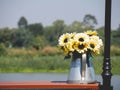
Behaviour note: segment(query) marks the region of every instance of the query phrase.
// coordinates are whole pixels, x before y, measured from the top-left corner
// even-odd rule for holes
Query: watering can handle
[[[86,61],[87,57],[86,59],[86,54],[82,54],[82,78],[80,79],[85,80],[85,76],[86,68]]]

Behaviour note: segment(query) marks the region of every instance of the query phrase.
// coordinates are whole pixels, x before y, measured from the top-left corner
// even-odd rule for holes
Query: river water
[[[0,73],[0,82],[11,81],[66,81],[67,79],[67,75],[69,74],[65,73]],[[111,84],[113,86],[113,90],[120,90],[120,75],[114,75],[113,77],[112,75]],[[96,79],[98,82],[102,82],[102,78],[101,75],[96,75]]]

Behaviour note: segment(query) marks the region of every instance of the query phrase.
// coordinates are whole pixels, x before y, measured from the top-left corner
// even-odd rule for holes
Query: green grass
[[[46,56],[36,55],[31,56],[29,55],[23,55],[19,56],[0,56],[0,72],[67,72],[69,71],[70,63],[70,59],[66,60],[64,60],[64,57],[60,55],[55,55],[49,56],[51,55]],[[120,56],[111,56],[111,60],[112,72],[113,74],[117,74],[120,75]],[[96,73],[97,74],[101,74],[102,72],[103,56],[95,56],[93,59],[94,68]]]
[[[119,61],[120,57],[120,56],[111,56],[111,71],[113,75],[115,74],[120,75],[120,67],[119,69],[120,65],[120,59]],[[98,74],[101,74],[102,73],[103,61],[103,57],[101,56],[96,56],[92,59],[95,59],[93,60],[95,72]]]
[[[58,71],[62,72],[66,72],[69,67],[70,63],[69,65],[69,61],[65,60],[63,60],[63,57],[58,55],[54,55],[56,56],[31,56],[11,57],[7,56],[9,57],[3,57],[5,56],[0,57],[0,72],[60,72]]]

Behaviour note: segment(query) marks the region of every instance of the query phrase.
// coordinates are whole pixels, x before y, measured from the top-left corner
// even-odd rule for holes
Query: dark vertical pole
[[[103,69],[102,76],[103,80],[103,84],[101,88],[103,90],[113,90],[113,87],[111,85],[111,79],[112,75],[111,70],[110,55],[110,43],[111,29],[111,0],[104,0],[106,1],[105,4],[105,31],[104,29],[105,35],[105,40],[104,55]]]

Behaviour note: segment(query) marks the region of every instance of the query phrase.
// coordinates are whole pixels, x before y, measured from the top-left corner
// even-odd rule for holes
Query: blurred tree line
[[[64,33],[67,32],[82,32],[88,30],[95,30],[94,28],[97,24],[97,20],[94,15],[87,14],[83,19],[83,21],[75,21],[68,25],[67,26],[64,22],[64,20],[57,20],[53,22],[51,26],[43,26],[42,23],[38,23],[28,24],[28,22],[26,18],[22,16],[18,22],[18,28],[11,28],[13,29],[7,28],[1,28],[0,31],[0,47],[14,48],[17,47],[32,47],[36,49],[37,50],[39,50],[48,45],[55,46],[57,45],[59,36]],[[112,45],[120,45],[120,39],[119,41],[120,35],[120,24],[117,30],[112,30],[111,33],[111,41]],[[100,37],[101,38],[104,40],[104,27],[99,27],[101,28],[95,29],[97,30]]]

